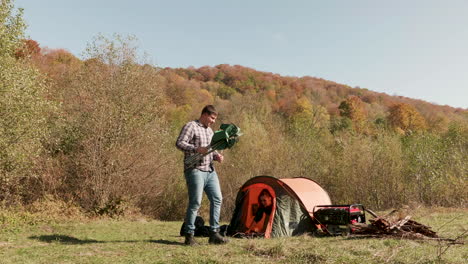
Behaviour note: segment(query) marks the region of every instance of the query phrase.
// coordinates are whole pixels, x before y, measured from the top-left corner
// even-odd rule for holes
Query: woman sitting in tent
[[[263,189],[260,194],[258,198],[258,202],[259,206],[255,214],[255,216],[248,229],[245,233],[264,233],[267,225],[268,224],[268,220],[272,211],[273,205],[273,198],[269,191],[267,189]],[[259,226],[259,222],[260,223],[263,218],[263,225]]]

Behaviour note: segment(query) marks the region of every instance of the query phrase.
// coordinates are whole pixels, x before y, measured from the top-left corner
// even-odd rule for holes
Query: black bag
[[[195,231],[194,236],[201,237],[209,237],[210,233],[209,231],[209,227],[204,225],[205,223],[202,217],[201,216],[197,216],[195,220]],[[181,227],[180,232],[180,236],[184,236],[185,234],[185,227],[186,223],[184,222]]]
[[[201,237],[209,237],[210,235],[210,230],[209,226],[205,226],[203,218],[199,216],[197,216],[195,220],[195,231],[194,236]],[[220,230],[219,231],[220,235],[225,236],[227,236],[228,225],[222,225],[224,226],[220,226]],[[180,232],[180,236],[184,236],[185,234],[185,222],[184,222],[181,227]]]

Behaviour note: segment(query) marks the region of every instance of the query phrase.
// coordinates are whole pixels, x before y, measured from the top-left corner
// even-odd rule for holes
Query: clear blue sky
[[[16,6],[25,8],[25,19],[29,25],[27,34],[43,46],[66,49],[79,56],[93,37],[100,33],[110,36],[114,33],[137,36],[140,50],[149,54],[154,64],[163,67],[212,66],[225,63],[243,65],[258,70],[293,76],[313,76],[389,94],[421,99],[437,104],[468,108],[468,0],[401,0],[385,1],[365,0],[291,1],[277,0],[224,1],[206,0],[163,0],[49,0],[45,1],[29,0],[15,0]]]

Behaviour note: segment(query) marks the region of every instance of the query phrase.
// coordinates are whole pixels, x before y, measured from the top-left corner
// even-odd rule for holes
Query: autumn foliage
[[[361,99],[356,96],[352,96],[341,102],[339,106],[340,114],[341,116],[346,117],[353,121],[353,122],[355,126],[358,130],[362,130],[362,129],[367,121],[367,114],[365,109],[365,105]]]
[[[29,39],[27,40],[23,40],[22,44],[17,50],[15,53],[15,57],[18,58],[22,58],[33,57],[39,55],[41,51],[41,49],[38,43],[39,42],[34,41],[34,40]]]
[[[231,216],[238,188],[249,178],[259,175],[271,175],[277,177],[306,177],[316,180],[327,190],[335,203],[363,203],[368,207],[384,209],[412,202],[444,206],[467,206],[466,170],[468,145],[468,110],[431,104],[424,101],[374,92],[360,87],[353,87],[314,77],[286,77],[241,66],[224,64],[197,68],[161,68],[145,63],[130,39],[115,36],[111,38],[98,37],[90,44],[84,57],[80,58],[63,49],[40,48],[34,40],[19,41],[21,36],[17,36],[15,41],[6,43],[10,54],[0,62],[19,70],[2,76],[0,87],[19,87],[7,83],[21,84],[22,90],[12,90],[19,101],[1,94],[0,103],[10,110],[11,118],[7,120],[4,113],[0,116],[5,137],[0,142],[5,147],[0,158],[1,201],[5,203],[31,203],[48,195],[77,204],[92,214],[120,215],[131,209],[162,219],[183,219],[186,198],[182,167],[182,155],[173,145],[183,123],[198,117],[204,104],[214,104],[220,113],[215,129],[222,123],[236,123],[244,133],[239,143],[232,149],[225,152],[225,163],[217,166],[224,195],[223,217],[227,220]],[[34,146],[34,155],[20,151]],[[24,122],[13,123],[15,117],[21,117]],[[26,86],[21,80],[29,80]]]
[[[394,105],[389,108],[389,116],[388,118],[390,123],[395,129],[400,130],[406,133],[411,132],[418,132],[425,131],[427,128],[426,122],[424,118],[414,107],[408,104],[404,103],[400,103]]]

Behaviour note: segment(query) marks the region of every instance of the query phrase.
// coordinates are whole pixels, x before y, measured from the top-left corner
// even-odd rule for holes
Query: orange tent
[[[331,201],[327,192],[317,183],[310,179],[301,177],[295,178],[279,179],[269,176],[258,176],[248,180],[239,190],[236,200],[236,207],[228,230],[228,234],[233,235],[237,233],[255,232],[268,238],[273,237],[298,235],[312,230],[313,226],[312,222],[313,210],[316,205],[330,205]],[[259,200],[259,195],[266,190],[271,195],[273,203],[268,213],[263,213],[263,216],[258,216],[258,212],[261,207]],[[257,217],[257,221],[253,221]]]

